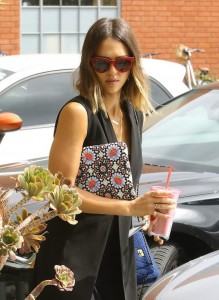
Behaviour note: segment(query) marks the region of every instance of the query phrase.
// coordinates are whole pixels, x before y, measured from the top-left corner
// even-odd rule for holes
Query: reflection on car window
[[[211,91],[202,95],[201,95],[194,100],[186,101],[185,97],[181,103],[178,101],[177,109],[164,118],[145,132],[143,136],[143,157],[150,163],[152,163],[166,166],[174,161],[175,166],[185,169],[188,165],[192,165],[198,169],[205,166],[205,172],[208,165],[210,171],[219,166],[219,104],[218,99],[219,95],[219,91]],[[166,108],[168,112],[168,104]]]
[[[18,84],[5,92],[4,94],[0,95],[0,109],[3,111],[9,111],[17,114],[23,119],[23,126],[33,126],[54,123],[59,110],[63,105],[65,103],[76,95],[76,93],[73,89],[72,78],[72,72],[62,72],[43,75],[29,79]]]
[[[13,74],[14,74],[14,72],[4,69],[0,68],[0,81]]]

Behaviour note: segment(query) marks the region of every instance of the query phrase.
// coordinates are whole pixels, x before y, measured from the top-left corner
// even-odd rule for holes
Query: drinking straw
[[[168,170],[168,174],[166,182],[165,188],[168,189],[170,178],[172,170],[172,165],[171,163]]]

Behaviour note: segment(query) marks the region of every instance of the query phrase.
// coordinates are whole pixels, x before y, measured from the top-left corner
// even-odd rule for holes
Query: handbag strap
[[[141,140],[141,134],[140,129],[139,120],[136,109],[132,109],[134,110],[134,115],[137,127],[140,140]],[[139,191],[139,181],[136,186],[136,194],[138,197]],[[139,222],[143,220],[143,217],[137,217],[137,218]]]
[[[139,121],[136,109],[133,108],[134,114],[135,119],[138,131],[139,136],[140,140],[141,138],[140,128]],[[136,194],[138,197],[139,191],[139,181],[136,186]]]
[[[134,115],[137,127],[139,136],[141,140],[141,138],[140,128],[138,116],[135,108],[134,111]]]

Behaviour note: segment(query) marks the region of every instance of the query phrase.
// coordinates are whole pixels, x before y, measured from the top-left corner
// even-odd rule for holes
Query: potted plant
[[[77,225],[76,215],[82,212],[79,208],[81,202],[75,189],[71,186],[71,182],[68,178],[64,178],[60,172],[54,176],[49,170],[39,166],[33,165],[23,170],[25,171],[15,179],[15,191],[20,193],[21,199],[13,205],[10,205],[10,197],[13,190],[2,190],[0,187],[0,272],[8,259],[15,260],[17,256],[29,253],[37,253],[41,242],[45,240],[45,236],[46,222],[54,217],[58,217],[72,225]],[[54,266],[56,274],[54,279],[47,280],[41,283],[28,295],[26,299],[36,299],[39,294],[46,285],[55,285],[61,290],[72,290],[75,282],[73,272],[65,266]],[[31,213],[25,208],[25,204],[29,201],[35,201],[40,205]]]

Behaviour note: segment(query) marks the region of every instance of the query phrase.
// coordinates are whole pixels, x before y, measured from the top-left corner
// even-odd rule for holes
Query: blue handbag
[[[160,274],[158,267],[155,261],[143,232],[144,231],[140,230],[134,234],[134,242],[136,261],[136,265],[137,285],[141,285],[154,282]]]

